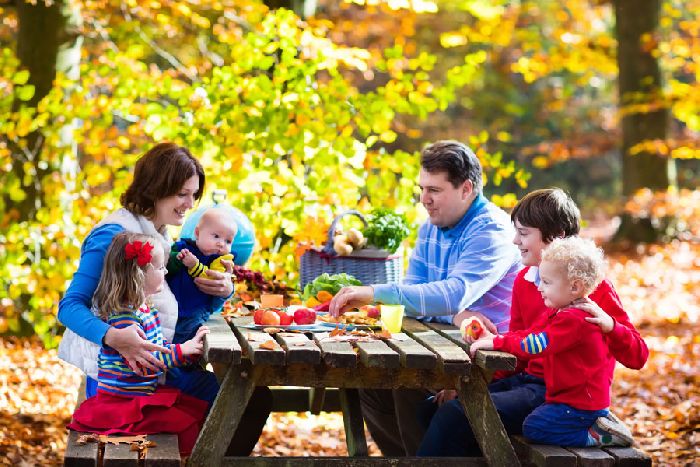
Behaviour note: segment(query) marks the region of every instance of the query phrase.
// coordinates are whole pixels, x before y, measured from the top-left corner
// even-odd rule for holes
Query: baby
[[[196,286],[193,279],[207,274],[208,269],[225,272],[225,268],[221,261],[233,261],[231,247],[237,232],[237,223],[227,210],[213,207],[206,210],[202,215],[194,231],[195,240],[182,239],[174,243],[171,249],[168,270],[167,281],[178,302],[178,319],[175,336],[173,342],[178,343],[186,341],[193,336],[197,328],[203,324],[215,310],[213,308],[213,297],[200,291]]]

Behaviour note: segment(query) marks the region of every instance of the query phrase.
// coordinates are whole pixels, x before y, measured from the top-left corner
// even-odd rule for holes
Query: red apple
[[[294,313],[294,322],[299,325],[314,324],[316,320],[316,313],[314,310],[307,308],[298,308]]]
[[[261,324],[268,326],[275,326],[280,325],[280,316],[273,310],[268,309],[263,312],[261,320]]]
[[[367,315],[369,318],[378,319],[380,316],[380,311],[378,307],[374,306],[371,306],[367,308]]]
[[[253,318],[254,323],[258,325],[264,324],[262,322],[262,316],[265,311],[265,309],[260,308],[255,311]]]

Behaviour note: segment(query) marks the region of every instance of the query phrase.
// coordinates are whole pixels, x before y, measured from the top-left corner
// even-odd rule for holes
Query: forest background
[[[629,310],[655,345],[660,359],[649,366],[680,366],[671,382],[624,373],[630,400],[621,404],[626,414],[643,424],[667,420],[655,430],[635,424],[635,434],[654,438],[660,456],[674,440],[679,459],[694,459],[699,423],[697,405],[672,404],[674,413],[627,411],[643,398],[638,391],[655,383],[676,398],[697,402],[698,308],[698,240],[700,229],[699,107],[700,0],[571,0],[559,1],[449,0],[293,1],[215,0],[33,0],[0,1],[0,328],[3,338],[4,363],[27,344],[45,357],[58,344],[62,330],[56,319],[57,304],[78,263],[80,243],[102,215],[116,208],[137,157],[156,141],[173,140],[190,148],[202,160],[208,175],[207,198],[216,187],[228,191],[228,202],[248,214],[256,229],[257,248],[248,266],[293,285],[297,280],[299,245],[321,244],[334,214],[350,207],[365,212],[384,205],[405,214],[415,228],[426,216],[416,201],[417,156],[422,145],[441,138],[460,139],[473,147],[485,169],[485,193],[506,210],[530,189],[557,185],[569,191],[583,209],[590,235],[615,242],[606,247]],[[4,376],[0,408],[5,418],[22,421],[26,415],[11,394],[27,381]],[[27,452],[6,430],[0,448],[26,459]],[[52,449],[40,454],[56,459]]]

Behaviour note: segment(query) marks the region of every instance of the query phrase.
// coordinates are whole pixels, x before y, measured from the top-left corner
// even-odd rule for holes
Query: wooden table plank
[[[394,333],[391,338],[384,342],[398,353],[400,357],[401,365],[406,368],[433,369],[437,367],[437,356],[428,349],[404,333]]]
[[[306,335],[301,333],[280,332],[273,336],[280,344],[286,353],[286,360],[287,364],[300,363],[315,365],[321,361],[321,351],[317,344]]]
[[[365,367],[390,368],[400,368],[400,358],[398,353],[393,350],[385,343],[380,340],[372,340],[370,341],[358,341],[354,344],[357,347],[360,361]]]
[[[284,350],[271,335],[263,331],[243,328],[234,325],[233,330],[246,356],[253,364],[274,365],[285,365],[286,355]],[[260,346],[268,342],[272,342],[275,346],[270,349]]]
[[[357,368],[357,356],[351,344],[347,342],[342,342],[330,340],[330,333],[313,333],[313,338],[321,350],[322,359],[325,364],[331,367],[338,368]]]
[[[461,348],[443,336],[432,330],[423,331],[410,333],[411,337],[418,342],[436,354],[438,361],[438,368],[442,369],[445,373],[468,375],[471,364],[471,360],[467,353]]]
[[[344,388],[366,388],[391,389],[399,387],[412,388],[423,388],[435,390],[446,389],[456,389],[458,378],[463,375],[445,373],[438,369],[434,370],[427,370],[403,368],[396,368],[392,369],[361,366],[357,368],[335,368],[321,364],[314,366],[307,365],[275,366],[256,366],[261,372],[258,381],[259,385],[274,386],[292,386]]]
[[[206,361],[210,363],[235,364],[240,363],[242,351],[241,347],[226,319],[220,313],[216,313],[211,316],[205,325],[210,328],[210,333],[205,336],[204,343],[204,357]]]
[[[473,360],[474,364],[482,368],[490,370],[505,370],[510,371],[515,369],[517,362],[516,357],[509,353],[497,351],[488,351],[478,350]],[[425,326],[436,331],[450,340],[462,348],[469,354],[469,345],[462,338],[460,330],[454,326],[443,323],[424,323]]]

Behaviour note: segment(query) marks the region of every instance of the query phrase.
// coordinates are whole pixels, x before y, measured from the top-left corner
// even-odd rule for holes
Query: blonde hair
[[[150,262],[143,266],[139,266],[136,258],[126,260],[125,245],[135,241],[151,244],[154,248],[151,253],[155,253],[156,248],[162,248],[159,243],[153,236],[129,232],[121,232],[114,237],[105,256],[99,283],[93,297],[93,305],[102,319],[106,320],[111,313],[135,310],[144,303],[146,298],[144,289],[145,279],[145,269]]]
[[[566,269],[567,279],[571,282],[578,280],[582,282],[585,296],[591,293],[603,279],[606,266],[603,251],[595,245],[594,241],[575,236],[564,238],[555,238],[542,252],[542,261],[558,263]]]

